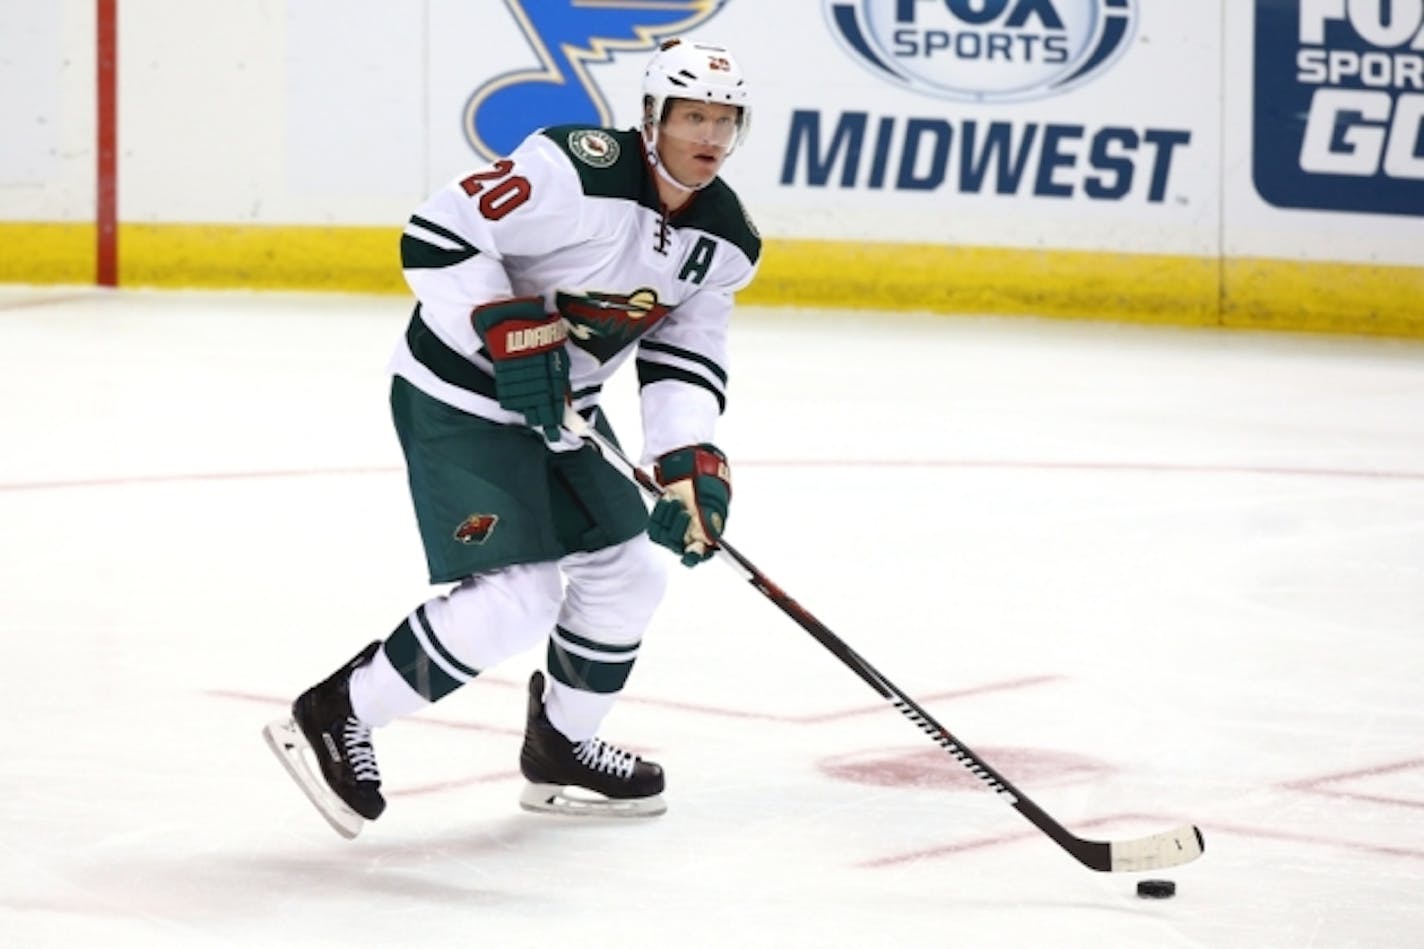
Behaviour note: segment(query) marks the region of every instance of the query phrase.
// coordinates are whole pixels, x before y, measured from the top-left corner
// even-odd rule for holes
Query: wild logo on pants
[[[482,545],[487,541],[495,528],[499,519],[497,515],[489,514],[472,514],[459,524],[453,534],[454,538],[464,544]]]

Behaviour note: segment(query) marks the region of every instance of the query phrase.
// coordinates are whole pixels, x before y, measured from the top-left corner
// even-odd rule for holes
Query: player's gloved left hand
[[[731,496],[730,471],[726,456],[713,445],[704,443],[674,450],[658,457],[654,471],[657,481],[666,488],[666,493],[655,505],[649,517],[648,534],[653,541],[678,553],[684,566],[692,567],[710,558],[725,528]]]
[[[567,325],[558,313],[545,313],[540,298],[518,298],[487,304],[473,310],[472,321],[493,362],[497,398],[502,408],[522,414],[530,425],[541,429],[547,441],[559,441],[569,378],[569,364],[564,345],[567,335]]]

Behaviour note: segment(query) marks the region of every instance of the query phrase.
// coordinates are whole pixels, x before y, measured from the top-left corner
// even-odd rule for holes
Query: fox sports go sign
[[[980,102],[1025,100],[1050,96],[1080,85],[1108,68],[1128,47],[1136,20],[1136,0],[825,0],[825,10],[833,31],[851,55],[883,78],[940,98]]]

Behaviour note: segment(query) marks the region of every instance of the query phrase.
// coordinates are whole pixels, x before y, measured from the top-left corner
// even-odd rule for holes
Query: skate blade
[[[268,745],[289,774],[326,821],[338,834],[347,839],[355,839],[366,821],[353,811],[331,791],[321,776],[313,771],[308,762],[311,749],[305,737],[292,719],[273,721],[264,727],[263,733]]]
[[[527,783],[520,797],[520,807],[527,811],[577,817],[637,818],[658,816],[666,812],[666,804],[661,795],[632,799],[613,799],[579,788],[550,784]]]

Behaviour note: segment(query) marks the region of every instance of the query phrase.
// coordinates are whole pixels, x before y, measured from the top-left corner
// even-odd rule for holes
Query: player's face
[[[690,187],[700,187],[711,181],[717,174],[736,138],[740,110],[732,105],[673,99],[668,104],[658,137],[660,156],[669,173],[680,182]]]

